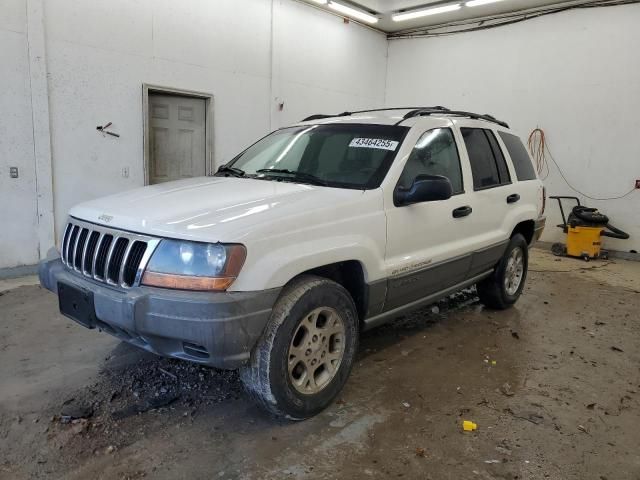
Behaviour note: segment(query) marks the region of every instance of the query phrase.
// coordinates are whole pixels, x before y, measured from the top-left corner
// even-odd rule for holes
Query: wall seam
[[[42,0],[27,0],[27,43],[29,71],[30,96],[32,116],[32,130],[34,150],[35,188],[37,219],[38,253],[40,259],[45,258],[48,250],[55,245],[54,207],[53,198],[53,177],[49,109],[49,98],[46,59],[46,44],[44,28],[44,5]]]
[[[387,91],[389,71],[389,53],[390,41],[388,37],[386,40],[386,45],[385,68],[385,78],[383,90],[383,106],[387,108]]]
[[[269,53],[270,57],[269,68],[269,100],[268,104],[269,110],[269,131],[273,131],[273,100],[274,90],[273,86],[274,64],[274,4],[275,0],[271,0],[270,33],[270,40]]]

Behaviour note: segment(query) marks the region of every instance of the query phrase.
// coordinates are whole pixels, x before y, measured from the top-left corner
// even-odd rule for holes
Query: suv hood
[[[70,210],[70,215],[78,219],[111,227],[155,236],[213,242],[242,242],[246,236],[256,232],[266,225],[271,229],[275,224],[285,219],[289,227],[294,220],[299,228],[306,222],[317,222],[351,203],[360,204],[360,213],[365,192],[358,190],[320,187],[296,183],[231,177],[200,177],[139,188],[80,204]]]

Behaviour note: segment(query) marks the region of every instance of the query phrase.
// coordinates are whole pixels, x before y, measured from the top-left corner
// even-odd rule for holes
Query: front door
[[[389,310],[418,300],[464,281],[470,268],[472,251],[477,237],[469,227],[471,201],[473,194],[473,188],[464,184],[460,158],[453,131],[449,128],[437,128],[423,132],[408,158],[398,184],[403,187],[409,187],[417,175],[424,174],[445,176],[452,182],[453,196],[447,200],[427,202],[403,206],[390,205],[386,207],[387,223],[387,243],[386,260],[388,275],[388,289],[385,310]]]
[[[204,176],[206,172],[206,99],[175,95],[149,93],[149,183],[153,184],[197,176]]]

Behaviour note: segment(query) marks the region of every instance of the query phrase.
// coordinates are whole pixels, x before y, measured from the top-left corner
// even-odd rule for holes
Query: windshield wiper
[[[226,165],[221,165],[218,169],[216,173],[216,174],[223,173],[228,173],[233,175],[234,176],[238,177],[242,177],[245,175],[245,171],[242,170],[238,168]]]
[[[299,180],[303,182],[323,186],[328,186],[329,183],[311,174],[291,170],[287,169],[270,169],[260,169],[256,171],[256,173],[271,174],[285,174],[292,175],[292,180]]]

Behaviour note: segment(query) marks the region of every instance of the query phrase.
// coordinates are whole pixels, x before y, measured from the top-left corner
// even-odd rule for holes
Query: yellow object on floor
[[[577,226],[575,227],[569,226],[567,230],[567,241],[566,245],[567,251],[567,255],[575,257],[583,257],[596,258],[600,256],[601,244],[601,237],[602,227],[595,227]]]
[[[473,431],[477,430],[477,424],[471,421],[465,420],[463,422],[463,430],[466,431]]]

